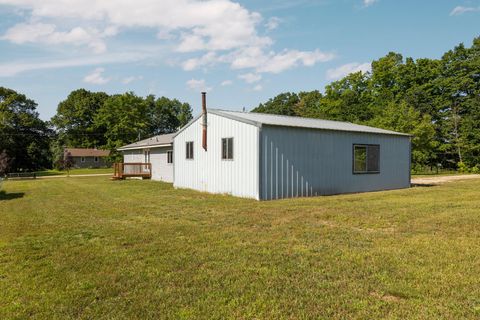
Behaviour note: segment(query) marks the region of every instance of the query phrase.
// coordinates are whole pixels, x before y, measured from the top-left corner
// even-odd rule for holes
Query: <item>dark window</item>
[[[98,157],[94,157],[94,162],[98,162],[99,160],[99,158]]]
[[[81,162],[85,162],[85,157],[81,157]]]
[[[167,151],[167,163],[169,164],[173,163],[173,151]]]
[[[191,142],[186,142],[186,159],[192,159],[194,158],[193,151],[194,153],[193,141],[189,141]]]
[[[353,152],[354,152],[353,159],[353,173],[380,173],[380,145],[354,145]]]
[[[233,138],[222,138],[222,160],[233,160]]]

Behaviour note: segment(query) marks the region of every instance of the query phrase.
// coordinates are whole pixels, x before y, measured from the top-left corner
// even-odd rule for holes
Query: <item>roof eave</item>
[[[265,123],[262,125],[267,126],[284,127],[299,128],[315,130],[329,131],[340,132],[362,133],[367,134],[371,134],[395,136],[399,136],[412,137],[412,135],[403,133],[395,132],[394,131],[390,132],[374,132],[355,130],[340,129],[326,128],[318,128],[314,127],[298,126],[293,125],[277,124],[273,124]]]
[[[156,144],[152,145],[136,146],[128,146],[117,148],[118,151],[139,150],[137,149],[141,149],[155,148],[164,147],[168,147],[173,145],[172,143],[169,143],[165,144]]]

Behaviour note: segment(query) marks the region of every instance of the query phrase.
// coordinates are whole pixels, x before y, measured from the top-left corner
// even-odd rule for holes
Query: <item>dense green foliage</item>
[[[154,135],[173,132],[188,122],[192,117],[190,104],[164,97],[156,98],[151,94],[145,98],[136,95],[132,92],[110,96],[102,92],[90,92],[82,88],[71,93],[67,98],[59,104],[56,115],[52,118],[52,122],[58,131],[58,139],[54,142],[56,153],[59,158],[62,154],[62,146],[91,148],[96,147],[111,150],[112,159],[117,158],[116,148],[129,143]]]
[[[156,98],[151,94],[145,98],[137,96],[130,92],[110,96],[103,92],[92,92],[82,89],[71,92],[65,100],[59,103],[56,114],[49,123],[40,119],[36,110],[37,104],[31,99],[10,89],[0,87],[0,152],[2,156],[2,172],[29,171],[50,168],[55,164],[60,164],[63,160],[63,150],[65,146],[77,148],[95,148],[112,150],[111,155],[112,160],[119,156],[115,149],[121,146],[154,135],[173,132],[190,121],[192,117],[190,104],[164,97]]]
[[[109,177],[77,178],[67,178],[7,181],[0,195],[0,276],[0,319],[423,319],[480,319],[480,265],[477,261],[480,253],[479,179],[394,191],[260,202],[251,200],[173,188],[171,184],[136,180],[112,182]]]
[[[24,95],[0,86],[0,151],[3,155],[2,161],[9,164],[1,170],[4,172],[23,170],[34,170],[50,166],[50,150],[49,145],[51,136],[54,132],[48,128],[47,123],[41,120],[36,109],[37,105],[34,101],[29,99]],[[8,157],[9,161],[5,161]]]
[[[387,129],[413,134],[412,145],[414,166],[435,166],[439,163],[445,167],[456,168],[460,166],[472,167],[480,166],[480,38],[475,38],[471,47],[467,48],[462,44],[444,54],[441,59],[404,59],[399,53],[391,53],[373,62],[371,73],[353,73],[340,80],[326,86],[324,94],[317,91],[294,93],[282,93],[255,108],[254,112],[259,112],[319,118],[351,122],[381,127]]]

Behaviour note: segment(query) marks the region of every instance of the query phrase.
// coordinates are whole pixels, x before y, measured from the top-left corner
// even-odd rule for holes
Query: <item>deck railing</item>
[[[123,179],[129,177],[136,177],[147,178],[147,179],[151,178],[151,163],[114,163],[114,174],[113,179]]]

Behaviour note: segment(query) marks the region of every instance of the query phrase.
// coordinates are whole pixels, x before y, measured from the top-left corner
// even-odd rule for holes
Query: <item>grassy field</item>
[[[302,199],[262,202],[174,189],[168,184],[149,181],[109,181],[107,177],[6,182],[0,195],[0,319],[78,319],[264,319],[476,319],[480,318],[480,180],[451,183],[436,187],[419,187],[406,190]]]
[[[113,168],[91,168],[93,169],[85,168],[74,169],[70,170],[69,174],[72,175],[96,174],[108,174],[112,173],[113,175]],[[54,169],[50,169],[50,170],[37,171],[36,174],[38,176],[50,176],[63,175],[67,175],[67,171],[63,170],[62,171]]]

